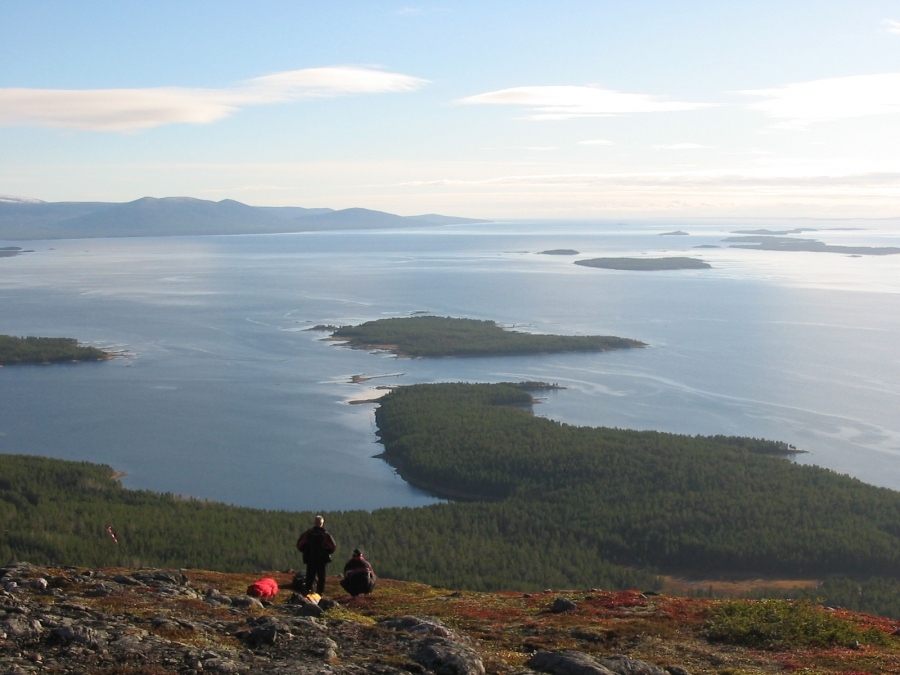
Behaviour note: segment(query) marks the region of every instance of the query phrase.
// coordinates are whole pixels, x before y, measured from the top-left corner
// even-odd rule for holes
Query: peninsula
[[[900,247],[880,247],[858,246],[830,245],[814,239],[796,239],[791,237],[760,235],[758,236],[743,236],[729,237],[723,240],[730,243],[730,247],[754,250],[777,251],[840,253],[854,255],[891,255],[900,254]]]
[[[399,356],[426,357],[493,356],[570,352],[598,352],[627,348],[646,347],[645,343],[631,339],[612,336],[576,336],[535,334],[506,330],[497,325],[495,321],[433,316],[416,316],[374,320],[355,326],[345,326],[334,330],[330,339],[345,341],[350,348],[389,351]]]
[[[6,335],[0,335],[0,366],[7,365],[36,364],[54,363],[78,361],[100,361],[114,358],[110,353],[93,347],[80,346],[76,340],[71,338],[25,337],[18,337]]]
[[[606,269],[630,271],[655,271],[711,268],[711,265],[699,259],[687,257],[645,258],[623,258],[598,258],[574,261],[578,265]]]

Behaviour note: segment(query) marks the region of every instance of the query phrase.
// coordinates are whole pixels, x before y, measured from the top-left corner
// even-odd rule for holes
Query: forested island
[[[645,343],[631,339],[612,336],[575,336],[536,334],[505,330],[494,321],[432,316],[414,316],[374,320],[355,326],[343,326],[333,331],[331,339],[346,341],[348,346],[359,349],[375,349],[393,352],[399,356],[428,357],[493,356],[570,352],[598,352],[618,349],[645,347]]]
[[[407,480],[455,501],[417,508],[398,508],[325,514],[344,554],[355,546],[365,550],[383,576],[457,588],[536,590],[544,588],[660,588],[660,573],[705,577],[747,577],[828,578],[813,594],[900,617],[900,494],[816,467],[798,465],[778,456],[785,446],[762,439],[690,436],[618,429],[575,427],[532,415],[527,384],[454,384],[402,386],[383,398],[375,415],[386,458]],[[0,558],[75,564],[190,567],[240,571],[295,568],[298,559],[292,543],[313,514],[264,511],[122,488],[109,467],[41,458],[0,455],[0,516],[6,532],[0,543]],[[110,542],[105,527],[114,526],[119,543]]]
[[[698,269],[709,269],[711,265],[699,259],[687,257],[645,258],[633,258],[622,257],[618,258],[598,258],[574,261],[576,265],[606,269],[630,271],[652,271]]]
[[[0,335],[0,365],[40,364],[79,361],[100,361],[112,358],[110,353],[94,347],[82,346],[73,338],[23,337],[18,337],[7,335]]]

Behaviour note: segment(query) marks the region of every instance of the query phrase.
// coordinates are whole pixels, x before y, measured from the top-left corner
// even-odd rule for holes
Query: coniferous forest
[[[342,326],[333,331],[332,338],[346,340],[351,347],[367,349],[385,349],[409,357],[444,357],[514,355],[563,352],[596,352],[627,348],[646,347],[644,343],[631,339],[612,336],[578,336],[535,334],[505,330],[493,321],[447,317],[425,316],[389,318],[366,322],[357,326]]]
[[[79,361],[96,361],[110,359],[110,354],[102,350],[92,347],[80,346],[76,340],[71,338],[27,337],[18,337],[6,335],[0,335],[0,365],[9,365]]]
[[[870,599],[884,612],[900,612],[885,597],[900,587],[900,494],[819,468],[797,465],[781,457],[785,445],[766,440],[690,436],[564,425],[530,413],[531,395],[519,385],[434,384],[398,388],[383,399],[376,415],[387,458],[405,478],[456,501],[419,508],[398,508],[325,514],[327,526],[339,541],[338,561],[356,546],[365,550],[381,575],[460,589],[658,588],[657,574],[814,576],[831,578],[821,591],[865,603]],[[309,526],[313,514],[264,511],[121,488],[108,466],[0,454],[0,558],[74,564],[193,567],[239,571],[298,568],[300,561],[293,545],[299,532]],[[111,525],[118,544],[106,532]]]

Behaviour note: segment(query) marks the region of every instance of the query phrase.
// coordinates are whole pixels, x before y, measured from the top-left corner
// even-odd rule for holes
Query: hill
[[[475,223],[483,221],[430,214],[421,216],[402,216],[359,208],[336,210],[324,208],[278,207],[254,207],[229,199],[217,202],[184,197],[153,198],[147,197],[126,203],[82,202],[50,203],[32,200],[0,200],[0,240],[76,239],[80,238],[291,233],[309,231],[417,227],[463,223]]]
[[[826,609],[809,602],[700,600],[645,594],[635,590],[615,592],[594,588],[568,591],[473,593],[380,578],[373,595],[351,598],[339,591],[336,577],[329,578],[325,599],[311,605],[288,588],[290,571],[268,573],[282,586],[278,594],[266,603],[247,596],[246,589],[259,575],[225,574],[193,569],[83,568],[16,563],[0,568],[6,590],[0,592],[0,661],[6,673],[99,673],[103,675],[161,675],[165,673],[248,673],[263,674],[310,673],[406,675],[511,675],[533,671],[560,675],[754,675],[793,672],[839,675],[900,672],[900,646],[896,623],[873,616]]]

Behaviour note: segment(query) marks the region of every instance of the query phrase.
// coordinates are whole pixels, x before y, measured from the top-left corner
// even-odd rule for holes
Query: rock
[[[315,652],[324,660],[330,663],[338,662],[338,644],[329,638],[325,638],[314,645],[313,650]]]
[[[553,675],[617,675],[599,663],[596,659],[584,653],[575,651],[565,651],[555,652],[539,651],[526,662],[527,666],[536,670],[549,673]]]
[[[423,640],[411,655],[412,659],[437,675],[484,675],[485,671],[483,663],[479,655],[468,646],[439,637],[430,637]]]
[[[312,617],[319,617],[325,612],[318,604],[309,602],[298,605],[296,605],[294,611],[297,616]]]
[[[291,638],[292,634],[289,626],[278,619],[270,616],[265,616],[260,619],[255,627],[246,635],[245,639],[253,646],[274,645],[281,638]]]
[[[231,605],[232,601],[230,597],[221,593],[216,589],[210,588],[204,597],[204,601],[210,604],[216,603],[226,605]]]
[[[73,642],[85,645],[93,649],[98,649],[105,646],[107,635],[101,631],[95,631],[94,629],[80,625],[69,625],[52,629],[50,633],[51,641],[56,641],[64,643],[69,643]]]
[[[323,610],[328,611],[340,606],[336,601],[328,598],[323,598],[319,600],[318,604]]]
[[[683,668],[679,666],[670,665],[665,667],[665,671],[671,675],[691,675],[688,671]]]
[[[117,584],[110,582],[101,582],[90,588],[84,591],[84,597],[107,597],[121,590],[122,587]]]
[[[132,576],[127,575],[123,574],[118,574],[113,577],[113,581],[120,584],[125,585],[131,585],[135,586],[142,585],[142,582],[139,581]]]
[[[28,618],[18,614],[7,615],[5,620],[0,623],[0,632],[5,633],[9,639],[19,639],[32,640],[37,638],[43,629],[42,623],[38,620]]]
[[[42,578],[33,579],[30,584],[33,589],[41,591],[46,590],[48,586],[48,582],[45,578],[41,577]]]
[[[611,657],[599,659],[600,663],[607,668],[618,675],[667,675],[666,671],[662,668],[644,661],[636,660],[623,655],[617,655]]]
[[[149,645],[145,643],[144,639],[147,635],[147,631],[138,631],[140,632],[130,633],[123,635],[119,638],[109,643],[108,648],[113,651],[128,654],[132,654],[141,653],[147,649]]]
[[[247,609],[255,608],[256,609],[262,610],[264,607],[258,599],[248,596],[230,596],[231,606]]]
[[[178,570],[151,570],[147,572],[136,572],[132,575],[134,579],[147,583],[156,582],[160,582],[175,585],[187,585],[189,581],[186,575],[182,572]]]
[[[577,609],[577,605],[572,601],[566,598],[557,597],[549,610],[554,613],[560,613]]]
[[[221,673],[236,673],[246,669],[241,666],[228,659],[219,656],[207,659],[202,662],[202,666],[203,670]]]
[[[409,615],[406,615],[383,620],[378,624],[387,628],[404,631],[417,635],[429,635],[454,640],[459,640],[459,636],[442,624],[438,619],[431,617],[418,617]]]

